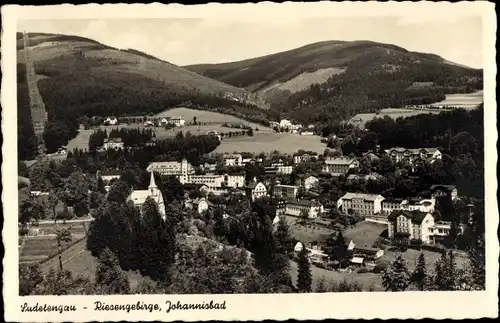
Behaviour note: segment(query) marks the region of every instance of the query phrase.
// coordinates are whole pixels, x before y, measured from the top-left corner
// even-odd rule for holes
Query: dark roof
[[[397,198],[387,197],[389,198],[385,198],[382,202],[383,203],[400,203],[405,199],[401,198]]]
[[[430,188],[430,190],[447,190],[451,191],[455,189],[456,188],[455,185],[443,185],[437,184],[439,185],[432,185]]]
[[[104,143],[110,142],[114,142],[117,143],[122,142],[122,139],[118,137],[113,137],[115,138],[106,138],[104,139]]]
[[[367,253],[376,253],[381,249],[377,248],[368,247],[360,246],[355,246],[354,249],[355,251],[359,251]]]
[[[205,185],[203,184],[187,183],[183,185],[184,189],[198,189]]]
[[[296,204],[306,206],[308,207],[315,206],[319,205],[319,202],[310,200],[289,200],[288,199],[287,204]]]
[[[408,218],[411,218],[413,223],[421,223],[425,217],[428,213],[428,212],[413,211],[401,210],[395,210],[388,216],[388,220],[390,221],[394,221],[398,216],[403,215]]]

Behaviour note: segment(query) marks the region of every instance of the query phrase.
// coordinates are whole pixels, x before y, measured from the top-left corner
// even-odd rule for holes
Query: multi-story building
[[[195,174],[195,170],[193,166],[185,159],[180,162],[175,161],[165,162],[153,162],[148,165],[147,171],[152,172],[150,171],[156,172],[163,176],[182,176],[182,183],[187,183],[187,175]]]
[[[285,214],[287,202],[285,199],[279,198],[277,198],[273,200],[273,204],[275,207],[277,216]]]
[[[267,189],[265,185],[261,182],[258,182],[254,181],[250,183],[245,187],[246,195],[248,197],[253,201],[256,199],[260,198],[267,195]]]
[[[242,160],[242,155],[240,154],[229,154],[223,156],[223,161],[225,166],[244,166]]]
[[[215,189],[224,187],[228,187],[239,188],[244,187],[245,181],[245,175],[221,175],[208,173],[201,175],[195,174],[191,174],[186,176],[182,175],[178,175],[178,178],[181,184],[191,183],[192,184],[201,184],[205,185],[211,189]]]
[[[292,173],[293,171],[293,166],[277,165],[275,166],[270,166],[264,167],[265,173],[268,174],[279,174],[288,175]]]
[[[100,177],[104,183],[105,184],[109,184],[112,180],[116,180],[120,179],[121,175],[121,171],[119,170],[109,170],[107,171],[98,171],[97,174],[97,178],[99,178]]]
[[[301,154],[295,154],[293,157],[293,162],[294,164],[298,164],[304,162],[308,162],[312,160],[316,156],[311,156],[311,155],[307,153],[303,153]]]
[[[316,218],[322,214],[324,210],[323,205],[317,201],[307,200],[287,200],[284,214],[298,217],[304,214],[304,213],[308,215],[308,218]]]
[[[432,228],[435,225],[433,216],[427,212],[414,211],[400,210],[396,210],[391,213],[388,218],[388,236],[390,239],[419,240],[427,244],[432,243]]]
[[[297,197],[298,189],[300,189],[296,186],[290,185],[285,185],[279,184],[274,186],[273,193],[273,197],[277,198],[294,199]]]
[[[103,149],[105,150],[112,149],[117,150],[122,149],[124,148],[124,144],[121,138],[115,137],[117,138],[105,138],[103,142]]]
[[[166,214],[165,205],[163,196],[161,192],[156,185],[153,172],[151,172],[150,183],[148,189],[144,190],[133,190],[127,199],[128,201],[132,201],[134,205],[139,208],[142,213],[142,208],[144,204],[148,197],[153,199],[153,201],[157,204],[158,210],[161,216],[165,219]]]
[[[380,195],[359,193],[347,193],[339,199],[337,203],[337,207],[344,212],[350,214],[354,213],[363,216],[371,216],[382,213],[382,202],[384,199],[384,197]]]
[[[422,148],[410,149],[399,147],[395,147],[384,151],[391,157],[391,159],[395,162],[407,163],[411,164],[426,163],[431,163],[437,160],[442,159],[442,153],[436,148]]]
[[[435,209],[436,201],[434,197],[426,198],[421,198],[414,197],[405,199],[401,198],[385,198],[382,202],[382,210],[384,214],[389,214],[396,210],[418,211],[432,213]]]
[[[245,183],[245,175],[226,175],[228,174],[224,175],[224,185],[228,187],[239,188],[244,187]]]
[[[173,124],[178,127],[186,125],[185,124],[185,120],[181,117],[172,117],[169,119],[169,123]]]
[[[356,158],[342,157],[336,157],[334,158],[329,158],[325,160],[322,166],[322,172],[332,174],[330,175],[336,176],[346,174],[349,170],[359,168],[359,162]]]

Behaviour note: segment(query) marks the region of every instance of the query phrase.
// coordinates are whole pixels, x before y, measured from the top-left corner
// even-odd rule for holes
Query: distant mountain
[[[268,100],[279,113],[294,117],[311,121],[324,120],[325,114],[334,118],[346,118],[360,112],[368,112],[387,107],[409,103],[436,102],[444,98],[444,93],[471,92],[482,87],[482,70],[469,68],[450,62],[435,54],[411,52],[398,46],[368,41],[325,41],[283,52],[231,63],[194,65],[183,67],[192,71],[253,92]],[[332,113],[331,109],[341,109],[342,113]],[[422,88],[421,84],[431,84]],[[302,112],[307,109],[307,116]]]
[[[268,120],[264,111],[265,103],[252,99],[252,94],[245,90],[198,74],[134,49],[119,50],[82,37],[65,35],[29,33],[28,49],[24,48],[23,35],[19,32],[17,36],[18,86],[18,107],[20,115],[26,116],[23,120],[29,119],[29,102],[25,75],[26,52],[33,63],[38,80],[37,84],[48,114],[49,123],[48,128],[53,129],[54,123],[59,120],[58,131],[65,140],[75,135],[81,117],[103,116],[140,115],[160,112],[166,109],[185,104],[197,108],[231,114],[258,122]],[[31,136],[30,130],[23,130],[27,137]],[[65,123],[64,129],[60,129],[60,123]],[[27,129],[26,125],[20,124],[20,128]],[[26,145],[33,146],[32,140]],[[22,154],[32,157],[30,153]]]

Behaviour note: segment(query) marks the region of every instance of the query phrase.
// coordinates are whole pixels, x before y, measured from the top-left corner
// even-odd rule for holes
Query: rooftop
[[[374,201],[379,198],[384,198],[380,195],[371,194],[359,193],[355,193],[347,192],[342,198],[343,200],[358,199],[363,199],[369,201]]]
[[[349,165],[356,161],[356,158],[342,157],[338,157],[334,158],[329,158],[324,161],[326,163],[324,164],[333,165]]]
[[[430,190],[448,190],[450,191],[455,189],[456,188],[455,185],[441,185],[437,184],[439,185],[432,185],[430,188]]]
[[[430,213],[426,212],[415,211],[399,210],[395,210],[388,216],[388,220],[390,221],[394,221],[398,216],[402,215],[406,217],[406,218],[410,218],[413,222],[417,223],[421,223],[425,217]]]

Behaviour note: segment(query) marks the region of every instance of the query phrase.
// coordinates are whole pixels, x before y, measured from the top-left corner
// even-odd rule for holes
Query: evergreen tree
[[[426,265],[425,257],[423,253],[421,253],[418,258],[417,265],[412,274],[412,282],[420,291],[424,291],[427,285],[427,278],[428,280]]]
[[[113,252],[107,248],[101,252],[99,258],[99,262],[96,269],[96,275],[95,279],[96,283],[101,289],[105,294],[128,294],[130,291],[130,286],[128,278],[124,272],[121,269],[117,258]]]
[[[394,262],[393,262],[391,266],[382,272],[382,284],[387,291],[397,292],[400,291],[405,291],[408,287],[410,283],[410,274],[406,262],[403,258],[402,255],[398,255]]]
[[[326,280],[324,276],[321,276],[318,280],[316,284],[315,291],[317,293],[324,293],[328,292],[328,288],[326,282]]]
[[[311,292],[312,277],[311,272],[310,263],[309,261],[307,248],[303,247],[299,254],[298,265],[298,278],[297,287],[300,292]]]
[[[435,264],[434,288],[440,291],[453,291],[458,289],[457,282],[460,278],[458,276],[459,272],[456,267],[455,257],[451,249],[449,252],[443,251],[439,260]]]
[[[286,221],[285,217],[280,217],[277,228],[275,234],[275,235],[277,242],[277,252],[286,255],[293,251],[293,241],[289,231],[289,226]]]

